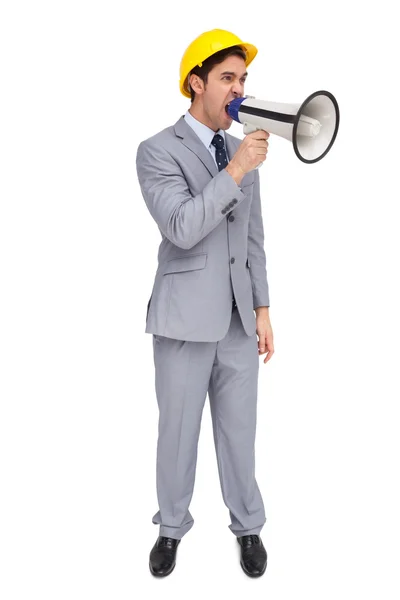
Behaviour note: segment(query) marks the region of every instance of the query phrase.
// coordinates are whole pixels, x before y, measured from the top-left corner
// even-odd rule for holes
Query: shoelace
[[[249,546],[259,542],[259,536],[255,534],[252,534],[245,537],[244,544],[245,546]]]
[[[174,541],[172,538],[168,537],[161,537],[161,539],[159,543],[159,547],[162,546],[166,546],[172,549],[174,546]]]

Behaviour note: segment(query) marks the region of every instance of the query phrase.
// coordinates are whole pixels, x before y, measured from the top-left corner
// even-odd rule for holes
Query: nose
[[[232,87],[232,93],[233,93],[235,97],[242,97],[244,92],[244,84],[242,84],[239,80],[235,80],[235,81]]]

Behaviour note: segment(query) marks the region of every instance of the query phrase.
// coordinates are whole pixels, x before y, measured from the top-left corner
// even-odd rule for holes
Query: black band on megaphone
[[[292,115],[273,111],[243,104],[247,97],[240,97],[232,100],[226,107],[226,112],[236,121],[240,123],[242,122],[239,117],[239,113],[248,114],[286,123],[294,123],[295,121],[296,115]]]
[[[292,115],[263,109],[256,107],[244,105],[242,104],[239,110],[240,113],[250,114],[256,116],[286,123],[294,123],[297,115]]]

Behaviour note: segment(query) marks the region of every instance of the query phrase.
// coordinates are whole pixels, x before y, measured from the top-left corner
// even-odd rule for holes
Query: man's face
[[[216,131],[219,129],[228,130],[232,123],[232,119],[226,112],[225,107],[234,97],[244,97],[244,86],[247,75],[245,62],[240,56],[228,56],[222,63],[215,65],[209,73],[206,86],[202,83],[203,92],[202,90],[201,99],[204,117],[209,127]]]

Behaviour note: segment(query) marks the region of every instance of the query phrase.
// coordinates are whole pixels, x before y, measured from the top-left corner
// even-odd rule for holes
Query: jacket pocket
[[[203,269],[206,265],[207,257],[207,253],[200,253],[178,257],[168,260],[163,270],[163,274],[173,273],[196,270]]]

